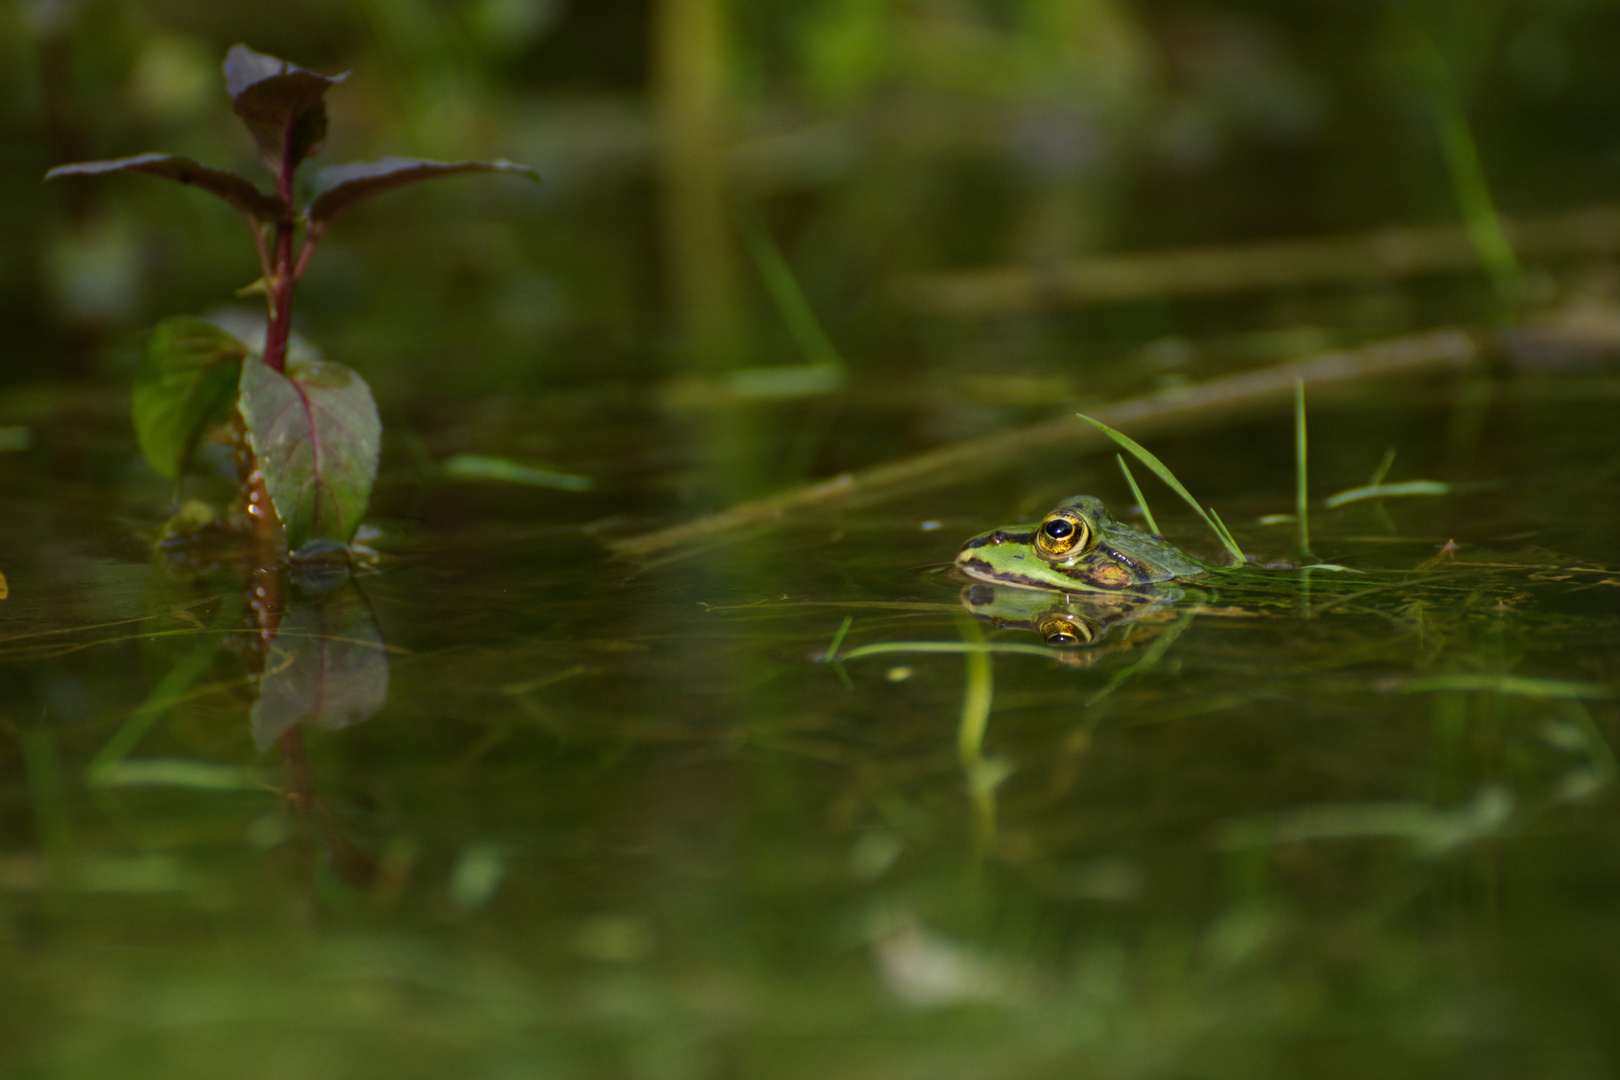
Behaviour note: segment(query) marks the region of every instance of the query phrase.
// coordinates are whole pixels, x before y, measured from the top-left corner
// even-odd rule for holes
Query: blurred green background
[[[1027,385],[1095,392],[1130,350],[1170,337],[1306,326],[1338,333],[1384,334],[1446,315],[1477,317],[1490,303],[1469,272],[1423,294],[1366,281],[1354,288],[1274,290],[1240,304],[1141,300],[957,320],[897,302],[896,283],[918,272],[997,266],[1045,266],[1087,255],[1458,221],[1459,209],[1424,86],[1425,51],[1443,56],[1500,208],[1511,217],[1566,210],[1609,199],[1620,167],[1620,70],[1612,63],[1620,6],[1607,0],[1415,0],[1302,4],[1279,0],[1197,3],[1109,0],[596,0],[353,0],[220,4],[118,0],[10,0],[0,11],[0,315],[9,329],[4,382],[127,373],[144,330],[165,314],[206,311],[256,276],[250,246],[231,211],[198,193],[131,176],[42,187],[38,178],[53,164],[164,148],[255,175],[257,167],[222,90],[218,63],[237,40],[323,72],[355,72],[331,97],[331,139],[317,165],[395,153],[444,158],[504,156],[542,169],[544,189],[508,180],[461,180],[390,196],[353,215],[330,237],[299,297],[301,331],[376,383],[387,409],[418,395],[548,390],[617,381],[639,390],[677,370],[794,363],[801,357],[738,239],[739,214],[757,212],[856,377],[965,380],[994,371],[1002,398]]]
[[[1620,534],[1610,358],[1620,349],[1620,0],[282,0],[267,2],[0,0],[0,437],[0,568],[10,580],[0,619],[0,1072],[22,1076],[1140,1077],[1609,1075],[1620,955],[1612,784],[1620,628],[1610,565]],[[41,184],[51,165],[162,149],[258,175],[218,70],[236,41],[349,81],[330,93],[331,137],[316,166],[390,154],[523,161],[546,178],[466,177],[397,191],[353,211],[326,237],[298,296],[298,332],[372,382],[387,427],[374,510],[385,572],[358,578],[333,640],[388,642],[388,706],[347,730],[307,729],[316,814],[286,798],[250,731],[257,639],[236,632],[243,585],[227,573],[194,582],[150,558],[173,492],[140,462],[126,418],[129,380],[147,331],[165,315],[210,312],[259,274],[242,222],[208,195],[137,175]],[[1453,324],[1472,330],[1498,367],[1311,404],[1312,493],[1363,484],[1392,447],[1396,480],[1492,481],[1445,496],[1312,511],[1319,552],[1380,574],[1370,602],[1335,607],[1322,576],[1280,575],[1270,605],[1217,613],[1195,598],[1156,651],[1120,631],[1105,649],[1000,658],[985,752],[1006,765],[997,837],[983,838],[956,743],[964,665],[952,654],[820,665],[830,642],[955,641],[973,629],[943,568],[963,538],[1085,489],[1131,513],[1113,462],[1066,449],[1011,462],[993,481],[818,508],[664,565],[610,561],[600,543],[752,494],[1222,372]],[[1155,439],[1153,448],[1266,559],[1289,550],[1293,528],[1260,523],[1293,504],[1292,416],[1283,408]],[[437,466],[463,452],[589,475],[592,493],[463,482]],[[1362,829],[1253,854],[1216,843],[1232,821],[1360,818]],[[140,724],[139,762],[179,764],[193,783],[98,786],[92,767],[118,734]],[[1481,263],[1495,209],[1517,226],[1518,262]],[[1153,487],[1170,539],[1207,556],[1206,538]],[[1463,554],[1430,592],[1405,587],[1454,538]],[[1454,854],[1408,846],[1411,821],[1458,832]]]

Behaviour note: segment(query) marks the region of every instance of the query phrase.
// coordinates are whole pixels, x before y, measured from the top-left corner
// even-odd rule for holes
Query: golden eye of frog
[[[1039,523],[1007,526],[977,535],[962,545],[954,565],[969,578],[1001,585],[1066,592],[1111,591],[1198,575],[1208,569],[1161,539],[1114,519],[1095,497],[1079,496],[1064,500]]]

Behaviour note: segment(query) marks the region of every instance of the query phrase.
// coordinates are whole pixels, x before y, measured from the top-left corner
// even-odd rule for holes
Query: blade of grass
[[[603,541],[616,557],[641,560],[644,569],[659,564],[648,559],[672,549],[686,549],[663,562],[696,554],[698,544],[713,544],[751,529],[779,527],[800,511],[837,505],[869,505],[972,479],[1029,460],[1032,453],[1085,446],[1102,433],[1072,414],[1026,427],[961,441],[742,502],[698,518],[654,530],[616,530],[630,535]],[[1480,349],[1472,338],[1455,330],[1438,332],[1374,342],[1356,349],[1332,351],[1285,364],[1240,373],[1190,387],[1179,387],[1102,407],[1110,420],[1162,430],[1202,422],[1284,398],[1298,376],[1314,388],[1348,385],[1389,374],[1468,367],[1477,361]]]
[[[982,647],[987,644],[980,623],[969,616],[959,616],[957,620],[963,643],[970,648],[965,650],[966,680],[958,736],[958,750],[963,767],[970,770],[981,760],[983,743],[993,697],[993,672],[990,653]]]
[[[124,760],[148,732],[207,670],[223,644],[223,632],[233,626],[240,615],[241,599],[233,593],[227,596],[207,633],[173,666],[92,759],[85,772],[90,784],[99,783],[109,769]]]
[[[1375,470],[1366,486],[1370,488],[1376,488],[1380,486],[1390,470],[1396,457],[1396,449],[1392,447],[1387,449],[1379,465]]]
[[[1295,379],[1296,513],[1299,549],[1303,555],[1312,556],[1309,534],[1308,515],[1308,443],[1303,379]]]
[[[145,786],[172,787],[210,791],[257,791],[266,789],[268,780],[253,770],[207,762],[170,759],[126,759],[109,764],[98,771],[92,783],[99,786]]]
[[[981,856],[994,846],[996,827],[996,789],[1010,771],[1005,762],[984,759],[983,746],[993,701],[993,670],[991,653],[980,648],[965,653],[966,678],[958,734],[959,757],[974,810],[976,850]],[[958,615],[957,620],[964,646],[983,646],[987,644],[982,628],[977,620],[965,615]]]
[[[1063,651],[1044,646],[1008,642],[964,641],[960,642],[919,640],[880,642],[857,646],[845,652],[838,659],[839,663],[877,655],[900,653],[935,654],[963,654],[986,653],[1034,656],[1057,660],[1064,655]]]
[[[1158,458],[1124,434],[1084,414],[1077,414],[1081,419],[1131,453],[1188,503],[1211,528],[1223,545],[1240,562],[1245,561],[1245,556],[1223,525],[1218,525],[1197,501]]]
[[[772,240],[757,211],[745,208],[738,216],[738,224],[742,239],[784,323],[809,363],[844,368],[844,360],[826,334],[790,267]]]
[[[1426,35],[1417,36],[1426,92],[1454,193],[1469,239],[1499,298],[1510,306],[1519,302],[1525,293],[1525,275],[1493,198],[1474,136],[1451,72],[1439,48]]]
[[[1208,508],[1209,514],[1213,521],[1213,525],[1222,539],[1224,545],[1241,561],[1246,561],[1246,557],[1238,547],[1234,538],[1216,510],[1212,506]]]
[[[1147,671],[1157,664],[1175,641],[1187,628],[1198,613],[1198,608],[1188,611],[1167,631],[1151,643],[1136,662],[1116,672],[1107,684],[1084,702],[1084,706],[1088,708],[1109,696],[1127,681],[1139,673]]]
[[[838,650],[851,627],[854,619],[854,615],[846,615],[834,635],[824,654],[824,662],[835,662],[838,658]]]
[[[1556,698],[1612,698],[1616,696],[1616,687],[1601,682],[1583,682],[1542,677],[1472,673],[1455,673],[1392,681],[1390,688],[1398,692],[1415,693],[1450,691],[1477,691],[1502,695]]]
[[[1413,480],[1387,485],[1377,485],[1348,489],[1325,499],[1323,505],[1328,508],[1334,508],[1362,500],[1419,496],[1437,496],[1475,491],[1494,486],[1488,483],[1451,483],[1423,480]]]
[[[1156,535],[1160,533],[1147,502],[1122,455],[1116,453],[1116,460],[1142,512],[1150,532]]]

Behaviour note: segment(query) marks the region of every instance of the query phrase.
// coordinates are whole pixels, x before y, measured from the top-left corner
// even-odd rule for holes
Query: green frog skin
[[[963,544],[954,562],[959,571],[973,580],[1021,588],[1066,592],[1111,592],[1149,584],[1197,576],[1209,569],[1159,538],[1114,519],[1096,497],[1078,495],[1063,501],[1038,523],[1006,526],[979,534]]]

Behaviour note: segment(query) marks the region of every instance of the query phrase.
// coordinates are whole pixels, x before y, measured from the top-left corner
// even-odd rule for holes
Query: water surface
[[[831,507],[644,566],[609,559],[602,539],[676,520],[668,444],[638,417],[579,416],[604,486],[592,495],[452,484],[385,470],[377,568],[345,584],[283,581],[282,639],[263,648],[241,576],[220,569],[190,580],[147,552],[163,492],[140,475],[121,418],[93,398],[31,450],[0,456],[4,755],[0,855],[4,1071],[17,1076],[1059,1076],[1607,1075],[1615,1064],[1617,840],[1612,820],[1620,586],[1610,378],[1596,375],[1403,385],[1312,406],[1315,494],[1363,484],[1388,445],[1399,451],[1393,480],[1430,476],[1491,482],[1467,494],[1357,504],[1312,517],[1317,557],[1364,573],[1275,570],[1262,588],[1190,588],[1166,618],[1116,628],[1091,649],[991,655],[989,724],[966,756],[957,738],[972,664],[961,655],[898,652],[819,662],[846,618],[842,654],[881,642],[1040,641],[973,621],[944,567],[964,537],[1089,490],[1124,512],[1131,501],[1108,454],[1020,463],[994,477],[851,509]],[[1154,447],[1263,559],[1290,555],[1292,527],[1254,524],[1292,507],[1291,431],[1283,412],[1154,441]],[[1212,559],[1214,544],[1167,493],[1147,489],[1170,539]]]

